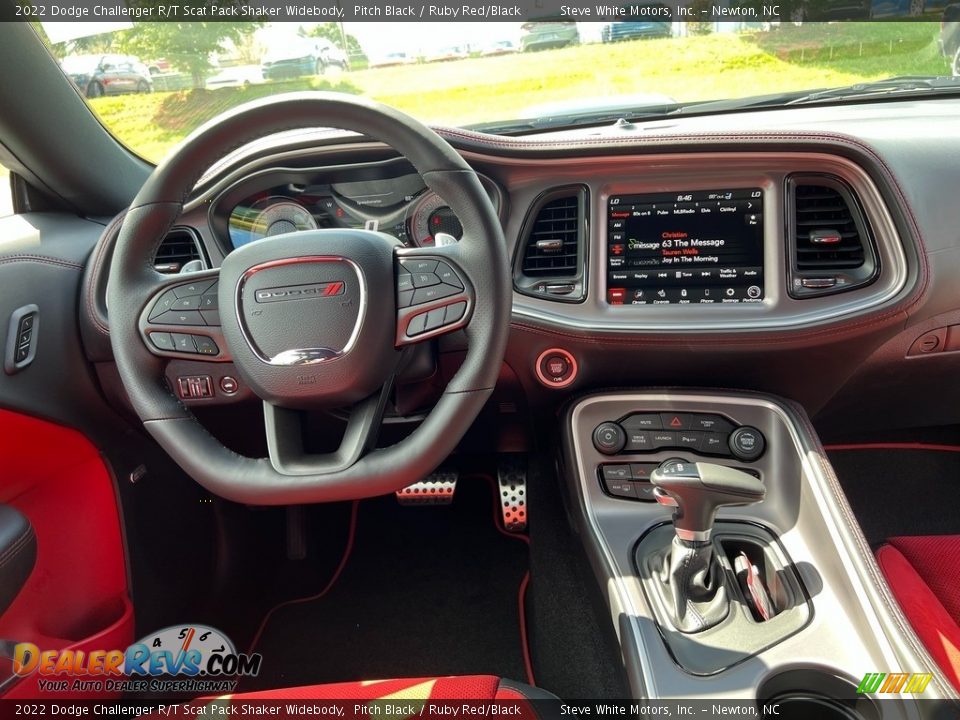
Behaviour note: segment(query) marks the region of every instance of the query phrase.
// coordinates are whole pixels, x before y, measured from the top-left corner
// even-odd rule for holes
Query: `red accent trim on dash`
[[[313,595],[280,602],[274,606],[266,613],[249,646],[248,653],[253,653],[273,614],[280,609],[284,607],[318,600],[325,596],[334,586],[343,572],[352,553],[356,535],[359,501],[354,500],[352,504],[350,522],[347,541],[341,560],[329,581],[320,592]]]
[[[918,450],[948,452],[960,452],[960,445],[933,444],[927,443],[905,442],[889,442],[887,443],[832,444],[823,446],[825,450],[830,451],[880,450]]]

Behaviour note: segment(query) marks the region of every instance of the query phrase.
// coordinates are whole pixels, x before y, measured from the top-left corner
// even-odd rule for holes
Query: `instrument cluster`
[[[375,178],[344,182],[325,182],[320,178],[299,177],[294,180],[271,185],[245,196],[230,207],[227,229],[230,250],[272,236],[310,230],[334,228],[368,229],[389,233],[407,247],[433,247],[459,241],[463,232],[461,223],[441,197],[427,187],[415,172],[388,178]],[[491,180],[481,175],[481,180],[499,214],[501,205],[501,191]],[[276,180],[286,180],[287,173],[279,172]],[[257,185],[264,186],[262,177]]]

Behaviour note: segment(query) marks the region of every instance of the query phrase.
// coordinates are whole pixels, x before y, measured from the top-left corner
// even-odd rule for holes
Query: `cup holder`
[[[759,687],[757,697],[761,717],[779,720],[808,720],[813,717],[819,720],[880,720],[880,713],[877,705],[870,697],[856,693],[856,683],[823,669],[811,668],[798,668],[777,673],[766,679]],[[764,713],[764,708],[776,707],[776,711]]]

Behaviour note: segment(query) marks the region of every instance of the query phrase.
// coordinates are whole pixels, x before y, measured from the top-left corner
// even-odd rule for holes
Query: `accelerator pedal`
[[[396,491],[396,497],[399,503],[406,506],[415,505],[448,505],[452,503],[456,489],[458,473],[454,471],[437,471],[423,480]]]
[[[498,494],[500,502],[504,527],[507,531],[519,533],[527,529],[528,503],[525,455],[506,455],[501,457],[498,463]]]

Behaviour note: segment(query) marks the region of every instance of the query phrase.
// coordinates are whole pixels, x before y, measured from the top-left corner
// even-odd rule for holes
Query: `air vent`
[[[193,261],[199,261],[204,262],[204,269],[206,267],[200,245],[199,239],[192,230],[185,228],[174,228],[167,235],[158,248],[155,258],[155,269],[159,272],[167,274],[178,274],[184,266]]]
[[[790,207],[789,227],[793,254],[791,294],[798,298],[829,294],[862,286],[872,281],[876,277],[877,264],[868,226],[855,195],[845,183],[837,178],[822,176],[793,177],[788,184]]]
[[[822,185],[797,185],[795,189],[795,202],[797,241],[797,268],[801,270],[838,269],[858,268],[862,266],[865,258],[862,236],[847,200],[837,189]]]
[[[569,277],[576,274],[579,251],[579,199],[577,194],[553,200],[542,206],[537,215],[527,239],[523,264],[523,273],[529,276]]]
[[[584,243],[586,223],[586,190],[579,185],[550,191],[541,196],[533,205],[525,223],[521,239],[521,252],[514,283],[520,292],[553,300],[582,301],[584,286]]]

